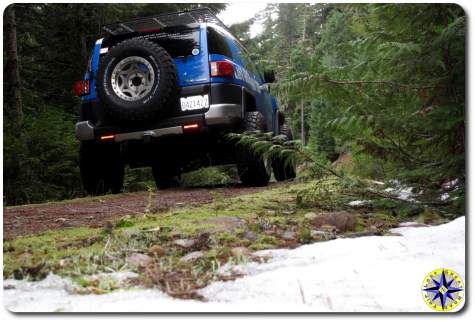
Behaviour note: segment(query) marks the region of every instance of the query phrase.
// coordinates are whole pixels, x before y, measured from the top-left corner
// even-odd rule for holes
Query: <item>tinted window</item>
[[[191,55],[194,48],[199,49],[199,29],[177,29],[175,30],[168,30],[165,32],[160,32],[145,36],[143,37],[158,43],[161,46],[174,58],[179,57],[183,57]]]
[[[208,50],[210,54],[218,54],[226,56],[230,58],[233,58],[232,53],[225,38],[224,34],[223,34],[219,31],[209,27],[207,30],[208,46]]]

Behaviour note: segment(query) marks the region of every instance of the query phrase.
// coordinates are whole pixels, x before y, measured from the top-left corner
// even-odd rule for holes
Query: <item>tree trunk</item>
[[[300,107],[301,113],[301,137],[302,143],[305,147],[306,143],[305,131],[304,114],[304,104],[302,99],[301,101],[301,109]]]
[[[5,94],[8,110],[13,111],[17,124],[21,125],[23,120],[22,102],[21,93],[21,82],[19,70],[17,35],[15,12],[15,5],[11,4],[5,11],[4,18],[4,43],[6,54],[6,62],[4,72],[5,89]]]
[[[81,53],[81,57],[83,65],[85,65],[86,64],[88,60],[87,41],[85,32],[84,30],[80,32],[80,41]]]

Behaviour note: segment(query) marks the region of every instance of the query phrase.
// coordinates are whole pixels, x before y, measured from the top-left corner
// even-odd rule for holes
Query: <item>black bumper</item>
[[[243,101],[243,92],[242,87],[232,84],[225,84],[217,83],[185,87],[181,89],[180,96],[184,97],[193,95],[210,94],[210,106],[208,109],[191,113],[180,112],[178,106],[175,112],[159,121],[140,126],[108,125],[107,118],[102,108],[98,102],[92,102],[84,103],[81,112],[81,119],[76,125],[76,136],[80,141],[93,140],[99,140],[104,137],[111,139],[113,138],[116,142],[131,140],[139,140],[151,137],[159,137],[173,135],[180,135],[186,133],[197,133],[215,129],[224,129],[228,131],[235,131],[240,125],[240,121],[244,118]]]

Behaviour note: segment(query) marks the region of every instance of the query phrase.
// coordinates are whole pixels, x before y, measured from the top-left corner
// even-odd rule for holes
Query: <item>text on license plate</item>
[[[207,94],[205,95],[200,95],[184,97],[180,98],[181,110],[184,111],[188,111],[195,110],[204,109],[209,107],[209,98]]]

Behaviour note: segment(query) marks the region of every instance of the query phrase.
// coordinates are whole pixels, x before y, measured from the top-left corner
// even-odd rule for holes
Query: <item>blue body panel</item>
[[[232,63],[234,68],[234,77],[231,78],[215,77],[210,78],[211,83],[229,83],[243,86],[251,94],[255,97],[257,110],[263,114],[266,120],[268,130],[273,130],[272,104],[270,94],[263,84],[262,80],[257,78],[254,74],[249,71],[242,65],[238,61],[234,61],[223,55],[211,54],[210,57],[210,61],[228,61]]]
[[[211,82],[226,82],[241,85],[253,95],[256,101],[256,109],[263,114],[266,120],[267,130],[275,132],[275,128],[273,120],[272,101],[267,85],[264,85],[264,80],[258,71],[257,64],[255,70],[257,73],[250,71],[246,66],[243,49],[238,45],[238,41],[226,30],[218,26],[212,26],[221,32],[225,37],[233,58],[225,56],[213,54],[210,55],[210,61],[221,60],[226,60],[232,62],[234,67],[234,76],[232,79],[226,78],[211,78]]]
[[[175,63],[177,68],[179,80],[179,86],[183,87],[202,84],[209,83],[210,81],[209,73],[208,50],[206,35],[206,27],[203,23],[200,27],[200,51],[198,55],[193,55],[185,57],[181,57],[175,58]]]
[[[84,76],[84,80],[90,80],[90,88],[91,90],[89,95],[81,97],[83,101],[89,101],[96,100],[95,81],[95,76],[99,67],[100,49],[101,51],[102,41],[104,39],[100,39],[98,40],[97,40],[93,50],[91,58],[90,69],[86,72]]]
[[[213,83],[229,83],[241,86],[252,95],[254,96],[256,103],[256,109],[263,114],[266,120],[267,130],[277,133],[278,125],[276,128],[277,103],[276,99],[270,93],[268,87],[264,82],[263,78],[260,72],[255,72],[259,69],[256,67],[254,72],[246,68],[244,55],[243,51],[237,41],[230,33],[223,29],[214,25],[213,28],[221,29],[226,36],[226,40],[234,58],[216,54],[208,54],[208,50],[207,31],[208,25],[204,23],[200,25],[200,46],[198,54],[185,57],[174,58],[178,73],[179,87],[182,87]],[[84,75],[84,79],[91,81],[90,87],[92,92],[88,95],[81,98],[84,101],[88,101],[97,100],[95,88],[95,76],[99,68],[99,64],[101,52],[102,39],[99,39],[96,43],[92,52],[90,68]],[[234,75],[232,78],[215,77],[210,77],[209,63],[212,61],[222,61],[224,60],[231,62],[234,68]]]

